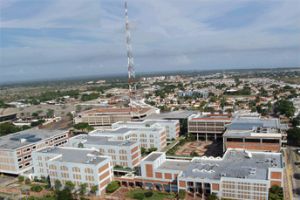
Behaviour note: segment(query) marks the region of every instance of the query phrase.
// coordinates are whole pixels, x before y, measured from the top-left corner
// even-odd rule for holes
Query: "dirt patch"
[[[194,152],[198,154],[200,156],[214,156],[214,157],[218,156],[222,156],[223,151],[222,148],[222,141],[193,141],[191,142],[187,142],[183,145],[179,147],[175,154],[175,155],[184,156],[190,156],[192,152]]]

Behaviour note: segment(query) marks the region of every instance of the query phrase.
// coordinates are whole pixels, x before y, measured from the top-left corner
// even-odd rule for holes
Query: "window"
[[[73,167],[72,170],[74,172],[80,172],[80,168],[76,167]]]
[[[85,173],[89,173],[89,174],[93,173],[93,170],[90,168],[85,168]]]
[[[65,166],[62,166],[59,168],[63,171],[67,171],[69,169]]]

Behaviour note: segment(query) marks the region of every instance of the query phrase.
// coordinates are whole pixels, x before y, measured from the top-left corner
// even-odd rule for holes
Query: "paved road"
[[[287,166],[287,170],[289,170],[291,177],[288,177],[292,179],[292,183],[293,199],[300,199],[300,165],[297,165],[296,162],[300,162],[300,156],[296,151],[297,148],[293,147],[287,147],[287,157],[288,161]]]

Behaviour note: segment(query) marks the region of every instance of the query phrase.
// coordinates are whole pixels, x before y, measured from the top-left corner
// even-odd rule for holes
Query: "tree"
[[[113,181],[107,185],[106,190],[107,193],[112,193],[117,190],[120,186],[120,182],[118,181]]]
[[[62,185],[60,181],[59,180],[55,180],[54,185],[55,190],[58,191],[61,189]]]
[[[280,100],[275,103],[275,112],[278,113],[282,114],[288,117],[292,117],[293,116],[295,112],[295,108],[292,102],[287,100]]]
[[[90,132],[88,131],[91,131],[95,129],[87,123],[81,122],[82,123],[75,124],[73,127],[78,130],[81,130],[82,132],[86,131]]]
[[[32,185],[30,189],[31,189],[31,191],[37,192],[41,192],[43,190],[42,186],[38,185]]]
[[[67,189],[71,191],[73,191],[75,187],[75,184],[70,181],[66,181],[65,185],[65,189]]]
[[[83,142],[82,144],[81,142],[78,144],[78,148],[84,148]]]
[[[80,185],[80,195],[84,195],[87,191],[87,183],[84,183]]]
[[[74,199],[71,191],[67,188],[66,188],[61,191],[56,191],[56,200],[72,200]]]
[[[197,152],[193,151],[190,153],[190,156],[195,157],[199,156],[199,154]]]
[[[287,135],[288,141],[291,145],[292,144],[300,146],[300,128],[295,127],[290,129],[287,132],[287,134],[288,136]]]
[[[272,186],[269,191],[269,200],[283,200],[283,188],[276,185],[274,186]]]
[[[218,198],[215,193],[210,194],[207,198],[207,200],[218,200]]]
[[[97,190],[98,192],[98,187],[99,186],[95,185],[93,186],[92,186],[90,191],[92,194],[96,194]]]
[[[146,154],[146,149],[143,147],[141,147],[141,154],[144,155]]]
[[[54,110],[52,109],[48,109],[46,114],[47,118],[53,118],[54,116]]]

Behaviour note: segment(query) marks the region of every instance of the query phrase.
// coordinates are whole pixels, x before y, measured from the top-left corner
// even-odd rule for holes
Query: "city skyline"
[[[133,53],[135,58],[137,74],[143,72],[182,70],[197,70],[243,68],[298,67],[300,63],[300,46],[299,35],[300,31],[299,14],[300,3],[294,0],[284,1],[192,1],[145,1],[129,0],[128,5],[132,36]],[[1,15],[0,70],[1,68],[0,81],[4,82],[57,78],[127,73],[126,47],[125,40],[124,1],[91,0],[87,1],[37,1],[7,1],[0,2]]]

